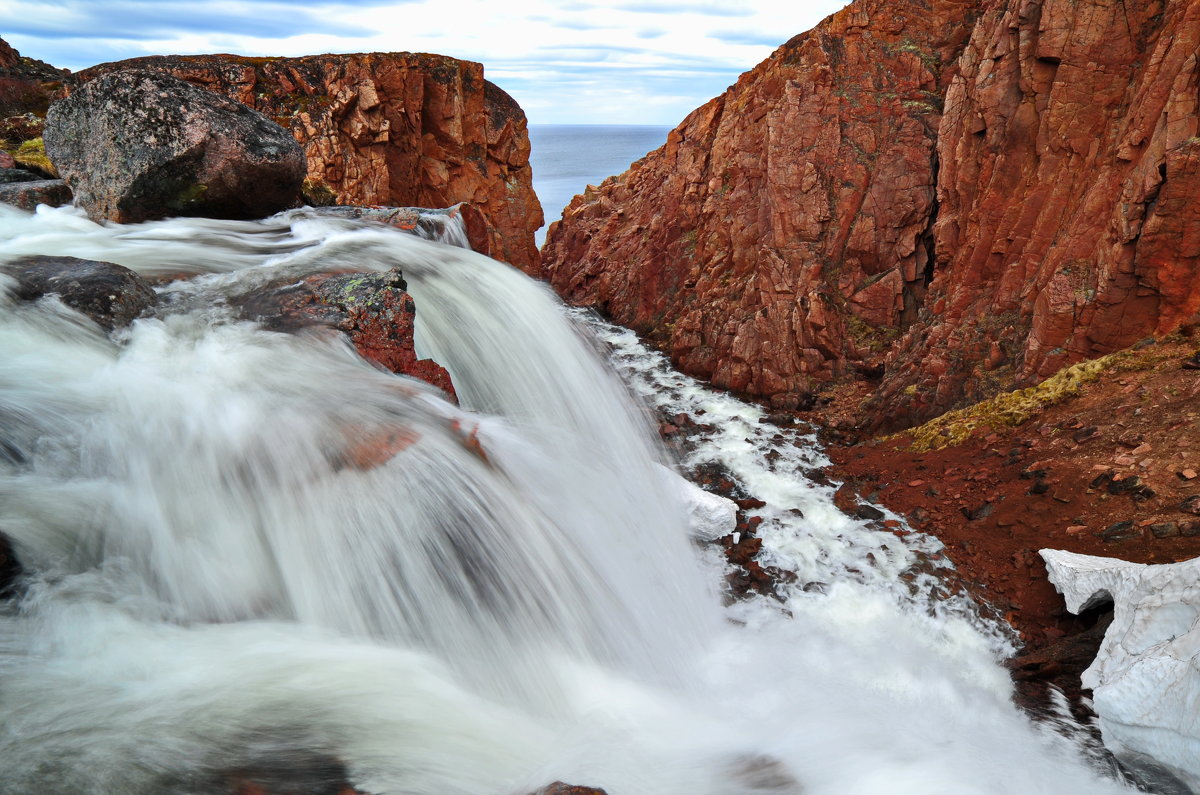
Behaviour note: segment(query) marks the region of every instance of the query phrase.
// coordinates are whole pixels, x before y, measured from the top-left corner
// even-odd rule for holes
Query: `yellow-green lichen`
[[[976,429],[987,427],[994,428],[1019,425],[1049,407],[1078,394],[1083,385],[1096,379],[1101,373],[1122,363],[1128,354],[1117,353],[1067,367],[1037,385],[1005,393],[971,406],[949,412],[909,432],[912,439],[911,450],[921,452],[959,445],[968,439]]]

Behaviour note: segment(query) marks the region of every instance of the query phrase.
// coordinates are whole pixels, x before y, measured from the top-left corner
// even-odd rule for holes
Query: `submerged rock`
[[[86,315],[107,330],[125,326],[155,303],[156,295],[148,283],[134,271],[116,264],[70,257],[33,255],[0,264],[0,273],[5,273],[16,279],[15,298],[30,301],[55,293],[68,306]]]
[[[106,76],[77,89],[70,97],[50,107],[44,138],[49,156],[75,194],[75,201],[94,219],[130,223],[179,215],[242,219],[260,218],[300,204],[300,194],[306,168],[303,151],[293,137],[275,122],[240,103],[162,73],[127,70]]]

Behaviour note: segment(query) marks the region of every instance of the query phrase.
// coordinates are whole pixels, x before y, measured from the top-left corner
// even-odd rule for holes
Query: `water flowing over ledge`
[[[1123,789],[1092,768],[1071,739],[1034,727],[1010,705],[1008,678],[994,660],[1003,639],[962,604],[940,609],[930,540],[882,533],[834,512],[827,489],[806,483],[803,472],[822,463],[810,440],[758,424],[758,410],[698,389],[608,328],[618,362],[637,388],[721,418],[685,466],[716,457],[764,497],[762,533],[770,561],[798,574],[794,593],[719,606],[720,564],[688,541],[684,503],[661,477],[667,463],[643,408],[614,373],[586,325],[574,321],[543,286],[481,255],[364,222],[291,213],[260,222],[168,221],[132,227],[97,226],[69,209],[23,213],[0,208],[0,262],[27,253],[70,254],[115,262],[146,274],[187,275],[160,287],[156,313],[111,336],[53,299],[6,303],[0,316],[0,529],[11,538],[28,575],[25,595],[0,616],[0,792],[175,793],[217,790],[226,771],[320,755],[341,761],[357,788],[375,793],[526,793],[558,778],[625,793],[1098,793]],[[230,304],[263,284],[320,272],[399,269],[417,304],[417,346],[450,371],[461,405],[453,406],[427,385],[372,368],[335,335],[272,333],[235,317]],[[354,452],[382,438],[391,457],[366,463]]]

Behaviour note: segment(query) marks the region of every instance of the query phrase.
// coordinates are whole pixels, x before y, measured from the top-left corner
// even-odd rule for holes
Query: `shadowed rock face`
[[[109,75],[83,86],[49,109],[44,137],[47,153],[75,195],[75,200],[93,219],[132,223],[180,215],[243,219],[261,218],[298,205],[306,166],[301,148],[286,130],[243,104],[162,73],[130,70]]]
[[[76,75],[81,82],[131,67],[161,71],[232,98],[262,112],[289,130],[303,146],[308,165],[306,189],[312,204],[325,200],[346,204],[441,207],[468,201],[482,211],[491,225],[488,247],[493,256],[524,267],[536,261],[533,233],[542,223],[542,211],[532,190],[526,118],[517,104],[503,91],[484,80],[482,65],[437,55],[402,53],[347,54],[294,58],[250,58],[228,55],[148,57],[97,66]]]
[[[876,425],[904,426],[1003,388],[1033,382],[1061,367],[1197,319],[1200,285],[1194,277],[1200,246],[1200,211],[1194,201],[1200,165],[1197,113],[1199,6],[1184,0],[1157,0],[1132,6],[1093,0],[981,0],[970,2],[860,0],[778,50],[721,96],[692,113],[659,150],[571,204],[549,235],[540,271],[570,302],[594,305],[663,346],[686,371],[784,407],[800,403],[804,392],[856,369],[884,379],[869,407]]]

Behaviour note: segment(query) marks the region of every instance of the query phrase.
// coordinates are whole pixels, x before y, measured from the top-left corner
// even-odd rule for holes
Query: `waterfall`
[[[1101,793],[1123,789],[1092,768],[1072,739],[1033,726],[1012,707],[994,632],[968,608],[932,609],[933,574],[897,585],[927,548],[837,517],[798,465],[775,475],[805,492],[809,528],[774,522],[773,562],[827,581],[828,588],[720,606],[721,563],[688,539],[682,498],[665,486],[661,468],[672,464],[654,437],[647,405],[617,376],[594,332],[563,309],[545,287],[480,254],[356,219],[298,210],[256,223],[179,219],[126,227],[93,224],[71,208],[27,213],[0,207],[0,262],[25,254],[68,254],[122,264],[161,281],[156,313],[110,335],[55,300],[19,303],[0,285],[0,525],[26,570],[21,594],[0,616],[0,793],[182,793],[222,791],[233,771],[333,760],[363,792],[522,795],[557,779],[628,793]],[[417,305],[417,348],[451,372],[458,406],[424,383],[378,370],[332,333],[274,333],[237,317],[237,300],[263,287],[321,272],[399,269]],[[782,441],[815,466],[814,442],[797,437]]]

